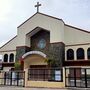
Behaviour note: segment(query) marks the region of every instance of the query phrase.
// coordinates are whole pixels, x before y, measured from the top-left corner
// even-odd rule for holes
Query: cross
[[[38,1],[36,6],[35,4],[35,7],[37,7],[37,12],[39,12],[39,6],[41,6],[41,3],[40,5]]]

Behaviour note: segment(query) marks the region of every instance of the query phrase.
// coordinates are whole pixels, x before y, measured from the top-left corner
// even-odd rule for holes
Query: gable
[[[21,46],[26,45],[27,42],[26,41],[27,38],[26,37],[27,33],[31,32],[33,30],[37,27],[40,27],[46,30],[50,31],[50,41],[51,43],[56,42],[64,42],[64,34],[63,36],[64,32],[64,25],[63,21],[49,16],[41,14],[42,13],[38,13],[36,14],[31,18],[25,22],[20,26],[18,28],[18,38],[20,43],[19,44],[18,42],[18,46]],[[24,41],[20,42],[21,40],[22,38],[23,40]]]
[[[38,12],[36,13],[25,21],[16,28],[18,28],[22,26],[23,24],[27,22],[37,14],[40,14],[44,16],[52,18],[58,20],[62,21],[63,23],[65,22],[61,19],[48,15]]]
[[[13,38],[1,47],[0,48],[0,52],[5,51],[10,51],[8,50],[12,51],[10,50],[16,50],[17,42],[17,36],[16,36]]]

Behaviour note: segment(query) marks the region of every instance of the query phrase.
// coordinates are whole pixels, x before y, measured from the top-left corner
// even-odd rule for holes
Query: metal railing
[[[85,88],[90,88],[90,68],[65,68],[65,80],[66,78],[65,82],[67,87],[79,87],[82,88],[80,87]]]
[[[63,80],[62,69],[55,68],[51,69],[47,69],[37,68],[38,69],[34,68],[30,68],[32,69],[28,69],[28,80],[41,81],[55,81],[62,82]]]
[[[14,86],[24,86],[24,85],[25,81],[24,83],[25,79],[24,81],[25,77],[25,72],[23,71],[9,71],[7,72],[0,72],[0,85]]]

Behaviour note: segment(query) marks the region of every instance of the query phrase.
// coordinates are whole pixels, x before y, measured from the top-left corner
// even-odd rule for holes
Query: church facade
[[[87,88],[85,87],[90,87],[90,60],[89,62],[90,56],[90,32],[84,30],[65,24],[63,20],[58,18],[54,17],[41,13],[37,12],[27,20],[19,26],[17,28],[17,35],[4,45],[0,48],[0,53],[3,57],[2,68],[3,71],[12,71],[10,70],[14,69],[14,64],[16,60],[20,60],[23,61],[23,69],[26,73],[25,80],[25,86],[38,87],[54,87],[58,88],[65,87],[82,87]]]

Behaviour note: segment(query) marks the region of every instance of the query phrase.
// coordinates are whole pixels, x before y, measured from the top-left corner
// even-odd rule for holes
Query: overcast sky
[[[6,42],[16,35],[17,35],[17,27],[23,22],[30,17],[35,13],[36,13],[36,8],[33,6],[35,5],[37,1],[38,1],[43,5],[40,8],[40,12],[43,13],[56,17],[63,19],[63,21],[67,24],[74,26],[90,31],[90,0],[4,0],[0,0],[0,46],[1,46]]]

